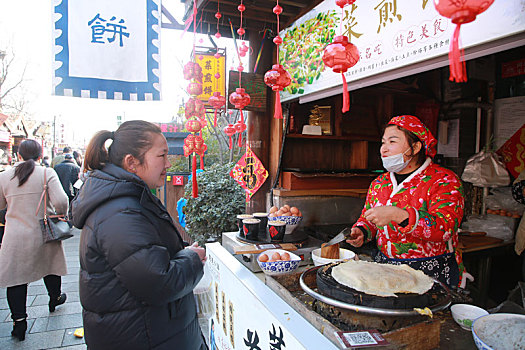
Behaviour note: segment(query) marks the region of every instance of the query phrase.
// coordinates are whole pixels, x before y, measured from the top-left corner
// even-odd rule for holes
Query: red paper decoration
[[[214,125],[216,128],[217,124],[217,111],[222,108],[225,104],[227,99],[223,96],[222,96],[220,92],[214,92],[212,96],[209,98],[208,102],[214,109]]]
[[[461,25],[475,20],[477,15],[485,11],[495,0],[458,0],[454,1],[448,0],[434,0],[434,4],[437,11],[443,16],[451,19],[456,26],[453,36],[449,51],[449,60],[450,76],[448,80],[458,82],[467,82],[467,77],[464,58],[464,50],[459,48],[459,37]]]
[[[229,149],[232,149],[232,136],[236,133],[236,129],[233,124],[227,124],[229,125],[224,128],[225,135],[229,136]]]
[[[265,84],[272,88],[272,90],[276,92],[275,110],[274,114],[274,118],[278,119],[282,119],[282,109],[280,99],[280,91],[287,87],[291,82],[291,77],[289,73],[285,70],[283,66],[279,64],[273,65],[271,70],[270,70],[265,73],[264,80]]]
[[[344,73],[359,61],[359,52],[356,46],[349,42],[348,37],[343,35],[335,36],[334,41],[325,48],[322,59],[326,66],[332,68],[335,73],[341,73],[343,82],[343,104],[342,113],[348,112],[350,103],[347,82]]]

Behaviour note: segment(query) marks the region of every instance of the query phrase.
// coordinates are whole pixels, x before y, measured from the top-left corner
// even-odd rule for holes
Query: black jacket
[[[76,194],[76,190],[73,186],[78,179],[80,168],[73,159],[67,159],[62,162],[56,165],[54,169],[56,172],[59,178],[63,188],[67,195],[70,202]]]
[[[117,166],[109,164],[101,171],[92,171],[72,204],[73,225],[82,229],[80,244],[80,275],[79,288],[85,332],[85,340],[88,347],[95,350],[113,349],[174,349],[189,350],[206,348],[197,318],[193,289],[203,275],[203,265],[196,253],[183,247],[183,242],[166,209],[150,191],[141,179]]]

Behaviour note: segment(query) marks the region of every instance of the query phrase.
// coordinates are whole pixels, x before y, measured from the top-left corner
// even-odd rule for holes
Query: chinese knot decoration
[[[464,50],[459,48],[459,40],[460,28],[462,24],[469,23],[475,20],[477,16],[489,8],[494,1],[495,0],[463,0],[459,1],[441,0],[434,0],[434,4],[437,11],[443,16],[451,19],[452,23],[456,24],[456,28],[454,32],[449,52],[449,60],[450,76],[448,80],[458,82],[467,82],[467,77],[464,59]]]
[[[276,96],[274,108],[274,118],[278,119],[282,119],[282,110],[279,92],[284,90],[291,82],[291,77],[289,73],[285,70],[283,66],[279,64],[279,46],[283,41],[281,37],[277,34],[273,41],[277,48],[277,64],[273,65],[271,70],[270,70],[265,73],[264,80],[265,84],[272,88],[272,90],[276,92]],[[283,10],[279,4],[278,0],[277,1],[276,5],[273,9],[273,13],[275,13],[277,17],[277,33],[279,33],[279,16]]]
[[[343,103],[342,112],[344,113],[349,110],[350,103],[347,82],[344,74],[347,70],[355,65],[359,60],[359,52],[356,46],[349,42],[348,37],[343,35],[335,36],[334,41],[325,48],[322,59],[325,65],[331,68],[336,73],[341,73],[343,84]]]
[[[209,98],[208,102],[214,109],[214,127],[218,126],[217,125],[217,111],[223,107],[226,103],[226,97],[222,96],[220,92],[214,92],[212,96]]]

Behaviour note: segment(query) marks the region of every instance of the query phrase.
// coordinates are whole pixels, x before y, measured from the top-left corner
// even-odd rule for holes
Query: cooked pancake
[[[346,286],[367,294],[385,297],[393,296],[397,297],[395,293],[410,293],[425,294],[433,285],[434,281],[421,271],[413,269],[407,265],[399,265],[381,264],[373,262],[359,261],[349,261],[340,264],[332,268],[332,277],[339,283]]]

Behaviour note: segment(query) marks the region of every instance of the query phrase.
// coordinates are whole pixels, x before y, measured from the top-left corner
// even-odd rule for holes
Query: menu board
[[[260,112],[266,111],[266,99],[268,86],[264,82],[264,78],[262,74],[250,73],[242,72],[241,77],[241,86],[250,96],[250,104],[244,108],[244,110]],[[240,72],[236,71],[230,71],[229,73],[228,96],[230,96],[239,86],[239,76]],[[235,106],[228,101],[228,109],[235,109]]]

